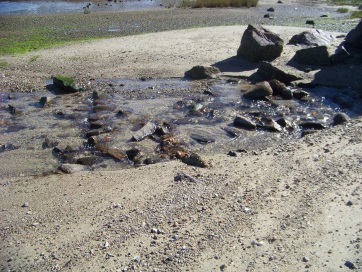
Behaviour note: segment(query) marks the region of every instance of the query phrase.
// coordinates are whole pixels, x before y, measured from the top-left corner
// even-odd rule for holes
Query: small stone
[[[227,265],[226,264],[222,264],[220,267],[221,272],[222,271],[225,271],[227,267]]]
[[[264,244],[262,241],[254,240],[251,242],[252,245],[261,246]]]
[[[21,207],[29,207],[29,203],[27,202],[24,203],[24,205],[23,203]]]
[[[350,269],[357,269],[356,265],[352,262],[347,260],[348,261],[345,261],[344,265]]]
[[[352,201],[349,200],[346,204],[348,206],[352,206],[353,205]]]
[[[105,242],[102,247],[104,249],[108,247],[109,247],[109,245],[108,241],[105,241]]]
[[[236,157],[239,155],[234,151],[229,151],[227,154],[229,156]]]
[[[302,259],[303,262],[308,262],[310,259],[309,258],[304,256]]]

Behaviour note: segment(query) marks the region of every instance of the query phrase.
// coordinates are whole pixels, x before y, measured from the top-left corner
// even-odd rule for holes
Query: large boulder
[[[189,70],[185,72],[185,77],[187,77],[193,79],[212,79],[217,77],[220,72],[220,71],[218,68],[210,66],[202,66],[198,65],[193,67]]]
[[[320,66],[330,66],[331,64],[329,53],[326,46],[316,46],[318,47],[314,47],[298,50],[295,55],[294,58],[297,63],[305,65]]]
[[[302,33],[294,35],[294,36],[290,39],[289,44],[299,45],[314,46],[320,46],[329,44],[330,42],[334,40],[333,36],[321,30],[316,29],[312,29],[312,30],[302,32]]]
[[[345,39],[345,43],[347,46],[362,50],[362,20],[361,20],[354,30],[353,28],[347,35]]]
[[[246,98],[254,100],[262,100],[266,98],[268,96],[273,95],[273,90],[270,85],[267,81],[262,81],[264,82],[260,82],[254,85],[249,85],[249,84],[242,86],[242,91],[247,91],[242,95]]]
[[[267,62],[262,62],[256,73],[259,75],[265,80],[269,81],[270,80],[276,79],[283,83],[288,84],[293,81],[299,80],[302,79],[302,78],[292,74],[284,71],[272,65],[271,63]]]
[[[283,49],[283,40],[276,34],[260,26],[248,25],[247,29],[244,33],[241,40],[237,55],[241,57],[255,62],[262,60],[273,60],[280,56]]]

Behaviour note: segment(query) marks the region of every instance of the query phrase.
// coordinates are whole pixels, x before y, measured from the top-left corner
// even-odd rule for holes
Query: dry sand
[[[207,156],[212,166],[206,169],[191,167],[176,161],[152,165],[130,170],[103,172],[82,172],[69,175],[53,175],[42,177],[1,178],[1,232],[0,261],[2,271],[221,271],[349,271],[346,261],[350,261],[359,272],[362,266],[360,248],[362,236],[361,165],[362,156],[361,119],[354,119],[350,125],[332,128],[287,145],[246,154],[235,158],[220,154]],[[136,78],[142,76],[165,77],[182,77],[184,72],[196,64],[210,65],[235,56],[245,26],[232,26],[167,32],[88,42],[32,52],[22,56],[5,57],[11,68],[3,74],[4,83],[19,78],[25,83],[39,85],[52,74],[76,74],[79,79],[125,77]],[[267,27],[287,39],[303,30],[295,28]],[[173,180],[180,171],[195,178],[196,182]],[[289,59],[294,50],[291,46],[281,59]],[[36,61],[28,61],[36,55]],[[241,73],[253,73],[246,70]]]

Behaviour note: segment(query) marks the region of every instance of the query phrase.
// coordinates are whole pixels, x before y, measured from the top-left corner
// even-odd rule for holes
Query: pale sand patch
[[[26,84],[42,85],[45,79],[49,79],[54,74],[64,74],[76,77],[80,79],[99,78],[137,78],[143,76],[150,76],[158,78],[177,77],[183,77],[185,71],[196,65],[212,65],[216,63],[235,56],[246,26],[222,26],[203,28],[171,31],[84,42],[67,45],[44,50],[39,50],[22,55],[4,57],[10,68],[5,73],[5,81],[17,81]],[[271,26],[264,26],[279,35],[287,43],[292,36],[309,28]],[[275,61],[283,65],[294,55],[294,51],[300,47],[285,45],[282,56]],[[242,70],[244,75],[249,75],[254,71]],[[36,61],[29,61],[35,57]],[[340,43],[337,39],[336,44]],[[305,76],[311,77],[311,74]]]

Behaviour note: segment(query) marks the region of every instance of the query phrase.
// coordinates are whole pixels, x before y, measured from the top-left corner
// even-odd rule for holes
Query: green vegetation
[[[362,11],[360,10],[356,11],[353,11],[351,15],[351,18],[362,18]]]
[[[53,79],[60,81],[62,81],[65,87],[66,86],[71,86],[75,85],[75,80],[74,78],[62,75],[55,75],[57,76],[53,76]]]
[[[362,4],[362,0],[328,0],[329,3],[335,5],[351,5],[360,6]]]
[[[183,0],[180,6],[183,7],[203,8],[204,7],[210,8],[223,7],[254,7],[258,4],[258,0]]]
[[[349,9],[347,8],[339,8],[338,7],[337,12],[342,13],[348,13],[349,11]]]

